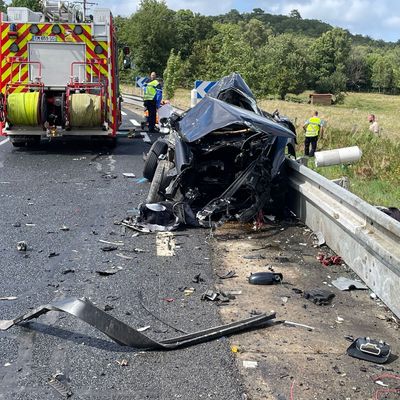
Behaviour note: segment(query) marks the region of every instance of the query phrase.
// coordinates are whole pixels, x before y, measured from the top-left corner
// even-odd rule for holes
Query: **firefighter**
[[[305,139],[304,152],[305,156],[313,157],[317,147],[318,138],[323,135],[323,122],[318,116],[318,111],[315,111],[312,117],[307,120],[304,125],[303,128],[305,132]],[[311,152],[310,149],[310,144],[311,146]]]
[[[156,73],[153,71],[150,75],[150,80],[145,86],[144,91],[144,95],[143,99],[144,101],[144,105],[148,112],[148,129],[149,133],[155,133],[156,118],[157,112],[157,98],[156,100],[157,90],[161,90],[161,86],[159,82],[156,78]]]

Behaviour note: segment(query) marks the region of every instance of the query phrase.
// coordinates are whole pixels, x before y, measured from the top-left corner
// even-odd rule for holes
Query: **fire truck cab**
[[[42,12],[35,12],[23,7],[9,7],[6,13],[0,13],[0,135],[9,137],[13,145],[17,147],[26,146],[37,143],[43,138],[49,138],[69,136],[83,136],[108,139],[110,143],[114,143],[121,118],[117,60],[117,50],[115,33],[111,12],[107,9],[95,9],[89,17],[85,17],[85,9],[81,5],[60,1],[56,2],[42,1],[43,8]]]

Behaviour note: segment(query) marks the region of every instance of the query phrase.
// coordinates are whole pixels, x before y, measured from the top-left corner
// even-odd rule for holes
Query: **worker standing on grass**
[[[323,130],[323,122],[318,116],[318,111],[315,111],[312,117],[307,120],[304,125],[303,128],[305,132],[305,143],[304,152],[305,156],[313,157],[316,150],[319,136],[322,138]],[[310,149],[310,144],[311,146],[311,152]]]
[[[157,112],[157,100],[156,98],[158,89],[161,89],[161,86],[159,82],[156,78],[156,73],[153,71],[150,75],[150,81],[145,85],[144,90],[144,96],[143,98],[144,102],[144,106],[148,112],[148,129],[149,133],[155,133],[156,118]]]

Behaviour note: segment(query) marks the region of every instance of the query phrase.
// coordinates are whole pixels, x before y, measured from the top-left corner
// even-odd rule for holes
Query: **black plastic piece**
[[[283,276],[281,273],[265,272],[259,272],[255,273],[252,273],[249,278],[249,282],[250,284],[259,285],[271,285],[279,283],[283,280]]]
[[[389,345],[381,340],[371,339],[368,337],[360,337],[355,340],[350,346],[347,350],[347,354],[355,358],[380,364],[386,363],[389,358],[391,353],[391,349]]]
[[[313,290],[305,291],[303,295],[303,297],[313,302],[318,305],[329,305],[335,296],[335,294],[327,290],[323,289],[311,289]]]

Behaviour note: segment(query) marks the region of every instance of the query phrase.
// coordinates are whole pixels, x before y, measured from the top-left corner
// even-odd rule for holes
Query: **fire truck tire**
[[[152,181],[150,187],[148,195],[146,201],[148,203],[156,203],[165,200],[164,192],[170,183],[173,177],[167,176],[168,172],[174,167],[174,163],[167,160],[160,160],[158,164]]]
[[[162,154],[166,154],[168,148],[168,144],[166,140],[162,139],[159,139],[155,142],[154,142],[147,154],[143,170],[143,177],[151,181],[152,181],[159,162],[159,156]]]

